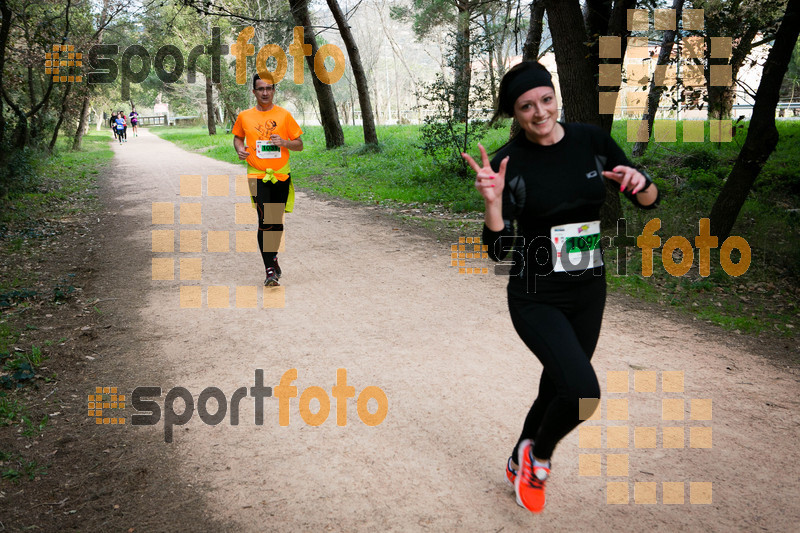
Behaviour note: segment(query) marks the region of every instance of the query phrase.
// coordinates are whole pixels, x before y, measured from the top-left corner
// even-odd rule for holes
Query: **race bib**
[[[554,272],[566,272],[581,271],[603,265],[600,244],[600,220],[588,222],[560,225],[551,228],[551,242],[553,246],[552,260]]]
[[[258,158],[263,159],[279,159],[281,156],[281,147],[274,145],[270,140],[256,140],[256,154]]]

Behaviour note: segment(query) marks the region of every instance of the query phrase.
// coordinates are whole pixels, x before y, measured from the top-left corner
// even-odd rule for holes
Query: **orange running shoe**
[[[545,505],[545,484],[551,470],[547,467],[533,466],[532,444],[532,440],[526,439],[520,445],[518,449],[518,462],[520,466],[515,482],[515,487],[518,506],[519,505],[534,513],[538,513],[542,511]]]
[[[512,459],[513,458],[509,457],[507,462],[506,473],[505,471],[506,477],[506,481],[513,487],[515,487],[515,482],[518,472],[512,466]]]

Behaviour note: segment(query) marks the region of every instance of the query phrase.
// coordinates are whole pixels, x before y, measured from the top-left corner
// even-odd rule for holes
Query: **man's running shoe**
[[[282,274],[281,269],[278,263],[277,254],[273,259],[275,272],[278,279],[280,279]]]
[[[279,286],[278,277],[274,268],[270,267],[266,269],[266,278],[264,284],[266,286]]]
[[[509,457],[507,463],[506,472],[505,470],[506,477],[506,481],[513,487],[515,486],[515,482],[518,472],[512,466],[512,459],[513,458]]]
[[[545,485],[550,473],[550,469],[546,467],[534,466],[532,453],[533,449],[532,440],[526,439],[520,445],[518,449],[518,462],[520,466],[515,482],[515,486],[517,501],[519,505],[534,513],[538,513],[542,511],[545,505]]]

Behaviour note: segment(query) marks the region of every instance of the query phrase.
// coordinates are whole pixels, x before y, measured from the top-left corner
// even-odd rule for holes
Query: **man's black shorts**
[[[288,179],[284,181],[279,181],[275,183],[270,182],[264,183],[262,179],[257,179],[256,190],[256,196],[252,197],[256,204],[278,203],[286,203],[288,196],[291,177],[290,174]]]

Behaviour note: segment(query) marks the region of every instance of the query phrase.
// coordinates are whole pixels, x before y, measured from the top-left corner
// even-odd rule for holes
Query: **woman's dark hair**
[[[257,80],[261,79],[267,83],[271,84],[274,88],[275,84],[271,75],[272,74],[266,74],[265,78],[262,78],[258,72],[256,72],[253,77],[252,82],[252,87],[254,91],[256,88],[256,84]]]
[[[517,94],[519,90],[514,82],[521,76],[528,78],[534,81],[525,86],[533,87],[545,85],[552,87],[549,71],[537,61],[526,61],[515,65],[505,73],[500,83],[497,102],[497,107],[490,121],[491,124],[495,123],[500,117],[512,117],[514,113],[514,105],[520,94]]]

